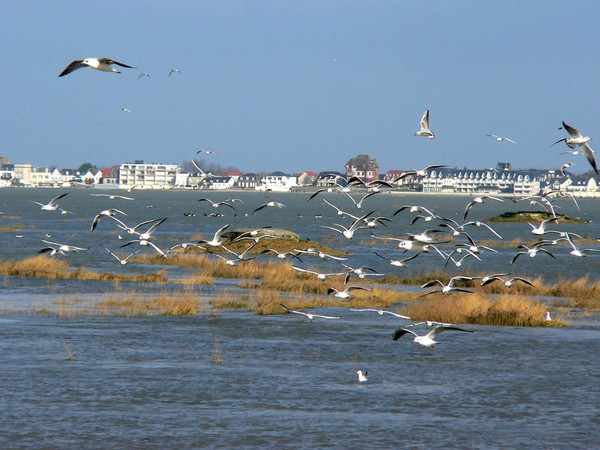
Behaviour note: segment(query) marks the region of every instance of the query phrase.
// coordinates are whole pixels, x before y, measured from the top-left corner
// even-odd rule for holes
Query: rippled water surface
[[[39,312],[40,306],[67,296],[95,296],[110,293],[111,283],[3,277],[0,293],[0,384],[2,388],[1,447],[216,447],[467,448],[591,448],[600,446],[600,362],[599,315],[559,311],[570,326],[563,328],[525,328],[468,326],[474,333],[447,332],[440,336],[441,345],[429,350],[404,338],[394,343],[390,335],[403,322],[393,317],[349,311],[343,308],[327,308],[316,311],[343,317],[338,320],[310,322],[295,315],[256,316],[242,310],[206,311],[187,317],[112,317],[88,315],[68,318]],[[157,268],[136,264],[120,267],[102,247],[120,251],[113,223],[102,221],[95,233],[89,233],[90,218],[110,205],[128,212],[127,224],[155,217],[169,217],[156,234],[156,241],[167,246],[201,235],[208,236],[227,222],[231,227],[272,225],[297,231],[301,236],[349,251],[352,265],[367,264],[392,274],[391,267],[372,255],[372,249],[398,257],[394,244],[370,239],[368,230],[360,230],[356,240],[345,241],[319,226],[343,223],[319,197],[307,202],[308,195],[234,193],[246,202],[220,219],[202,215],[213,210],[196,200],[204,195],[216,199],[231,197],[232,193],[166,192],[133,192],[135,202],[118,202],[89,196],[88,191],[72,191],[60,204],[74,214],[43,213],[30,200],[46,202],[61,190],[1,190],[0,195],[0,249],[4,261],[34,256],[45,238],[91,248],[65,258],[73,267],[129,273],[155,272]],[[507,265],[516,248],[498,244],[498,252],[462,268],[449,268],[452,274],[513,269],[523,276],[542,275],[546,280],[598,274],[600,256],[570,257],[566,245],[552,250],[558,258],[521,259],[513,266]],[[401,196],[381,195],[367,199],[364,209],[391,215],[400,205],[420,203],[460,220],[468,197]],[[561,212],[592,221],[585,225],[558,224],[557,228],[594,238],[600,236],[600,204],[581,200],[581,213],[568,200],[560,200]],[[430,225],[418,222],[410,227],[411,214],[401,212],[387,228],[376,228],[378,234],[395,235],[422,230]],[[521,204],[492,202],[472,209],[473,218],[481,219],[509,210],[530,209]],[[531,239],[527,223],[494,226],[506,241]],[[416,272],[443,269],[441,258],[424,254],[408,269]],[[282,201],[286,208],[242,216],[267,200]],[[225,280],[201,289],[208,297],[235,283]],[[329,201],[350,209],[349,198],[331,194]],[[357,383],[357,369],[369,370],[369,382]],[[472,236],[480,241],[496,239],[476,228]],[[178,268],[168,268],[168,276],[181,276]],[[196,212],[196,217],[184,217],[183,212]],[[222,363],[211,362],[220,355]]]

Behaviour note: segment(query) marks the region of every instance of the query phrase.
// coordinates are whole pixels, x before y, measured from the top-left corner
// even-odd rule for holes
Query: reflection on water
[[[243,311],[205,311],[193,317],[87,317],[63,318],[30,312],[26,302],[45,302],[65,296],[107,294],[114,286],[109,283],[3,277],[0,305],[14,312],[0,318],[1,384],[3,411],[0,423],[1,447],[173,447],[178,446],[269,447],[525,447],[588,448],[600,445],[598,416],[600,332],[597,314],[564,316],[570,327],[557,329],[469,326],[475,333],[445,333],[440,346],[431,350],[414,344],[408,338],[393,342],[390,335],[402,322],[397,318],[330,308],[318,311],[343,317],[339,320],[313,323],[293,315],[255,316]],[[127,209],[127,223],[169,216],[155,236],[164,244],[210,234],[227,222],[234,227],[270,225],[291,229],[306,238],[349,250],[352,265],[367,264],[382,272],[393,270],[371,254],[373,250],[398,255],[392,244],[370,241],[367,230],[358,237],[370,245],[346,242],[318,225],[342,222],[318,197],[307,203],[308,195],[269,195],[269,200],[281,201],[288,207],[243,217],[266,199],[264,194],[235,194],[246,202],[220,219],[202,216],[211,209],[197,202],[200,192],[138,192],[136,201],[120,206]],[[68,217],[42,212],[29,201],[55,197],[55,190],[2,190],[0,246],[4,260],[34,256],[46,232],[59,242],[65,240],[91,249],[65,258],[74,266],[99,271],[146,273],[158,269],[134,264],[122,267],[102,248],[119,249],[113,224],[107,221],[90,234],[90,220],[107,203],[76,190],[63,199],[65,207],[76,214]],[[515,248],[498,246],[498,252],[453,272],[518,270],[520,276],[542,274],[547,280],[598,273],[598,257],[569,258],[567,246],[554,251],[559,260],[521,260],[516,268],[507,265]],[[368,198],[366,207],[390,216],[400,205],[421,203],[446,216],[461,217],[467,197],[402,196],[381,195]],[[600,208],[596,202],[581,201],[582,217],[593,222],[586,225],[558,225],[589,237],[599,237]],[[402,213],[386,228],[378,228],[376,233],[393,235],[424,230],[424,222],[409,226],[411,217]],[[471,210],[472,219],[481,219],[508,210],[526,209],[520,204],[494,202]],[[528,224],[496,224],[505,241],[530,238]],[[409,271],[441,270],[442,258],[424,255],[414,260]],[[208,296],[233,282],[221,281],[215,286],[202,286]],[[358,384],[356,369],[369,371],[369,382]],[[328,197],[335,203],[349,208],[349,199],[337,195]],[[561,212],[578,215],[572,204],[565,200]],[[482,230],[473,229],[474,239],[493,239]],[[218,347],[223,363],[211,363]],[[170,277],[183,276],[176,268],[168,268]],[[70,361],[64,343],[72,350],[77,361]],[[209,194],[218,201],[231,194]],[[195,217],[184,217],[183,212],[197,212]],[[153,288],[138,284],[136,290]]]

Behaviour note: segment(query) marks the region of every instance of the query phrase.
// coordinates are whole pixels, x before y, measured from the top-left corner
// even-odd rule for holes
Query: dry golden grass
[[[545,321],[546,306],[538,301],[533,299],[513,296],[504,296],[494,299],[476,294],[458,294],[449,297],[430,299],[421,302],[409,304],[402,312],[417,321],[428,320],[450,323],[466,323],[486,325],[519,326],[565,326],[564,322],[560,319]]]
[[[186,291],[181,293],[165,292],[149,299],[146,295],[131,291],[122,295],[112,296],[104,298],[99,301],[98,309],[101,315],[112,315],[131,316],[155,314],[164,315],[194,315],[202,311],[204,302],[201,297],[193,293]]]

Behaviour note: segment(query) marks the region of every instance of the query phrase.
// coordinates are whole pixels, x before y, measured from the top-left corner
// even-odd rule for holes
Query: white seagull
[[[349,310],[351,311],[360,312],[375,312],[379,315],[382,316],[380,315],[388,314],[402,319],[409,320],[410,320],[410,317],[406,316],[390,311],[378,309],[368,308],[358,309],[354,309],[350,308]]]
[[[293,269],[299,272],[311,274],[316,275],[318,279],[324,280],[328,278],[328,277],[337,276],[345,276],[347,272],[329,273],[322,273],[309,270],[296,266],[292,265]]]
[[[103,193],[99,193],[97,194],[89,194],[92,196],[103,197],[107,197],[111,200],[118,199],[128,200],[131,201],[135,200],[134,198],[120,195]]]
[[[345,289],[346,290],[340,291],[332,287],[330,287],[327,291],[327,295],[331,295],[330,294],[335,292],[334,297],[340,298],[343,299],[348,299],[352,297],[352,296],[349,292],[353,290],[359,290],[370,291],[370,289],[359,286],[350,286]]]
[[[551,145],[554,145],[562,141],[564,141],[570,148],[574,148],[577,144],[580,150],[584,155],[596,173],[599,174],[596,163],[594,152],[588,143],[592,139],[587,136],[582,136],[578,129],[571,126],[562,121],[563,127],[571,136],[560,139]],[[570,152],[575,155],[575,152]]]
[[[454,283],[458,281],[469,281],[474,279],[473,277],[455,276],[449,280],[448,284],[444,285],[444,283],[437,279],[431,280],[421,286],[421,288],[426,288],[438,284],[442,286],[441,288],[434,289],[422,295],[423,296],[429,295],[433,293],[440,292],[446,295],[448,295],[453,292],[457,292],[474,293],[467,289],[461,288],[454,286]]]
[[[546,226],[551,222],[558,222],[559,219],[557,217],[553,217],[542,221],[539,226],[536,227],[536,226],[530,223],[528,223],[531,227],[532,228],[531,233],[535,235],[543,235],[549,232],[551,232],[550,230],[546,230]]]
[[[486,136],[495,138],[498,142],[506,141],[516,144],[516,141],[513,140],[506,137],[501,137],[494,134],[487,134]]]
[[[489,276],[491,277],[486,277],[486,280],[481,283],[481,286],[484,286],[498,280],[503,282],[506,287],[510,287],[514,285],[514,283],[518,281],[528,285],[530,286],[534,286],[533,283],[526,279],[521,277],[514,277],[508,280],[503,279],[499,276]]]
[[[223,241],[221,240],[221,236],[224,231],[229,227],[229,224],[227,224],[222,227],[216,231],[212,239],[210,240],[202,240],[198,242],[201,244],[206,244],[214,247],[218,247],[223,245]]]
[[[120,210],[114,208],[110,208],[104,210],[99,213],[93,218],[91,227],[90,231],[93,232],[97,226],[99,221],[102,217],[109,216],[113,216],[118,213],[127,216],[127,214]]]
[[[372,211],[354,220],[350,227],[346,227],[340,224],[333,224],[341,228],[335,228],[330,226],[326,226],[322,225],[321,227],[333,230],[343,235],[343,237],[349,240],[353,238],[355,232],[359,229],[368,227],[365,225],[361,226],[360,224],[362,224],[364,219],[368,217],[376,211]]]
[[[117,255],[107,248],[105,246],[105,250],[120,262],[121,265],[125,265],[129,263],[129,259],[136,255],[138,252],[139,254],[139,250],[131,254],[124,258],[122,258]]]
[[[175,68],[172,68],[170,71],[168,76],[170,77],[172,73],[181,73],[179,69]]]
[[[400,328],[395,331],[393,335],[393,340],[395,341],[406,334],[409,333],[415,336],[413,342],[417,343],[424,346],[432,348],[439,343],[434,340],[437,335],[444,331],[450,330],[466,332],[473,332],[472,330],[468,330],[453,326],[447,325],[438,325],[430,332],[426,335],[420,336],[414,332],[410,330],[404,328]]]
[[[427,137],[430,139],[434,139],[435,137],[434,133],[430,130],[430,118],[429,120],[430,111],[426,110],[420,120],[420,130],[414,133],[414,135]]]
[[[407,267],[405,263],[419,256],[420,253],[416,253],[413,255],[407,258],[399,260],[392,259],[387,257],[383,256],[376,252],[374,252],[375,255],[382,259],[389,261],[390,265],[397,267]]]
[[[571,233],[566,232],[566,238],[570,245],[572,249],[570,252],[571,255],[579,257],[585,257],[587,252],[600,252],[600,249],[579,249],[573,242],[571,238]]]
[[[57,243],[45,240],[41,241],[45,243],[51,245],[51,247],[46,247],[38,251],[38,253],[43,253],[50,252],[51,255],[55,255],[57,252],[65,256],[65,252],[75,252],[79,251],[88,250],[88,248],[83,248],[70,245]]]
[[[271,201],[261,205],[254,210],[253,213],[257,213],[256,212],[268,207],[281,208],[285,207],[285,205],[279,202],[273,201]]]
[[[413,168],[413,170],[407,171],[401,174],[395,179],[391,182],[394,183],[406,177],[411,176],[415,176],[423,178],[427,177],[429,170],[437,168],[443,168],[448,166],[446,165],[430,165],[420,170]]]
[[[132,110],[131,110],[127,108],[123,107],[124,108],[121,108],[123,112],[132,113]]]
[[[121,73],[120,71],[112,67],[113,64],[119,65],[119,66],[127,68],[135,68],[108,58],[87,58],[82,60],[75,60],[70,63],[58,76],[61,77],[66,75],[80,68],[87,66],[100,71],[119,73]]]
[[[47,203],[45,204],[39,203],[41,202],[33,201],[33,202],[41,207],[41,210],[54,211],[58,208],[58,204],[56,202],[60,199],[67,195],[69,193],[64,193],[60,195],[55,197]]]
[[[308,313],[301,311],[291,309],[280,303],[280,306],[290,313],[307,316],[306,317],[313,323],[315,318],[330,319],[339,319],[342,317],[338,316],[331,316]]]
[[[231,200],[226,200],[218,202],[215,202],[210,199],[206,198],[200,198],[198,201],[202,202],[203,201],[211,203],[211,204],[214,208],[218,208],[222,206],[226,206],[231,208],[235,210],[234,206],[227,202]]]
[[[201,149],[197,151],[196,154],[203,153],[207,155],[213,154],[217,154],[213,151],[211,150],[207,150]]]
[[[360,382],[364,382],[368,381],[368,371],[365,370],[364,374],[362,371],[363,370],[357,370],[358,380]]]
[[[138,75],[138,79],[139,79],[144,76],[148,77],[149,79],[149,74],[145,72],[143,72]]]
[[[483,204],[486,199],[491,199],[496,201],[503,202],[504,200],[500,198],[492,196],[486,195],[482,195],[484,196],[475,197],[471,202],[467,204],[464,214],[464,216],[463,221],[464,219],[465,221],[469,211],[474,205],[479,204]]]

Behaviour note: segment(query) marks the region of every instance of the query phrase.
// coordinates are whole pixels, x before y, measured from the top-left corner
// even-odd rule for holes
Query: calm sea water
[[[89,316],[66,318],[32,312],[68,296],[83,299],[112,292],[112,283],[2,277],[0,331],[2,410],[0,417],[0,445],[4,448],[33,447],[271,447],[540,448],[591,448],[600,446],[599,376],[600,326],[598,314],[559,313],[571,326],[559,329],[468,326],[475,334],[445,332],[438,347],[429,350],[407,340],[392,341],[391,334],[403,322],[392,317],[326,307],[318,312],[342,316],[340,320],[309,322],[293,315],[255,316],[245,311],[204,311],[193,317],[117,317]],[[400,272],[372,255],[373,250],[399,258],[395,243],[370,239],[368,230],[360,230],[352,241],[346,241],[320,225],[348,224],[318,197],[307,203],[308,194],[173,192],[132,192],[133,202],[89,196],[89,191],[72,190],[59,204],[74,214],[41,211],[31,200],[46,202],[62,190],[1,190],[0,197],[0,252],[4,261],[34,256],[43,245],[41,239],[87,247],[87,251],[61,257],[74,267],[129,273],[155,272],[158,268],[134,264],[122,267],[104,250],[105,246],[125,255],[111,219],[103,219],[94,234],[89,232],[90,219],[102,209],[112,206],[127,212],[127,224],[158,217],[170,217],[156,232],[156,242],[165,247],[211,234],[227,222],[231,227],[272,225],[293,230],[306,238],[349,251],[350,265],[365,264],[394,275]],[[583,276],[597,277],[600,257],[574,258],[563,244],[552,249],[558,260],[542,255],[534,259],[520,258],[512,267],[508,263],[516,251],[515,246],[497,246],[498,253],[485,253],[481,262],[447,270],[454,275],[511,270],[523,276],[541,275],[546,281]],[[390,215],[401,205],[421,204],[460,221],[469,197],[376,195],[366,200],[364,210]],[[561,212],[592,222],[584,225],[555,225],[593,239],[600,236],[600,202],[580,201],[581,213],[570,200],[560,200]],[[468,218],[483,219],[505,211],[535,208],[523,203],[489,201],[472,209]],[[410,226],[412,215],[404,211],[388,226],[375,229],[376,234],[416,233],[429,226],[422,221]],[[517,239],[532,240],[527,223],[493,225],[506,241]],[[406,271],[418,273],[443,269],[443,260],[434,254],[417,257]],[[218,201],[232,196],[245,200],[236,210],[218,211],[197,199],[205,196]],[[287,208],[267,209],[247,217],[243,215],[269,199],[283,202]],[[207,298],[237,283],[223,279],[215,286],[198,288]],[[352,212],[352,202],[344,195],[328,195],[326,199]],[[494,247],[494,235],[474,227],[472,237]],[[326,270],[337,267],[337,263],[311,260],[304,265]],[[358,384],[357,369],[369,370],[369,382]],[[168,268],[168,276],[182,276],[184,269]],[[225,217],[204,217],[203,212],[223,212]],[[210,362],[218,351],[222,357],[221,365]],[[69,361],[67,348],[77,359]],[[596,247],[590,239],[583,247]]]

